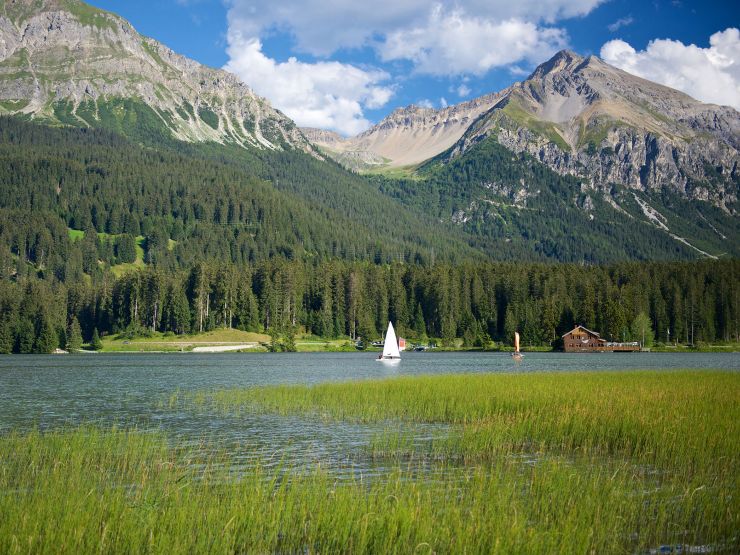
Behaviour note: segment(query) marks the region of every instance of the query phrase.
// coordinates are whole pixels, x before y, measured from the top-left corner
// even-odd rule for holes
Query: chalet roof
[[[581,329],[598,338],[600,337],[600,334],[596,332],[590,330],[581,325],[578,325],[570,331],[560,337],[564,337],[578,330],[579,329]]]

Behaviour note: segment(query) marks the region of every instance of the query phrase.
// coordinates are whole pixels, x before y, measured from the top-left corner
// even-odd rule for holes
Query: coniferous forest
[[[28,276],[0,282],[0,352],[48,352],[67,345],[79,335],[88,342],[95,334],[165,332],[180,334],[228,327],[288,336],[303,331],[329,338],[378,339],[391,319],[402,335],[417,340],[436,339],[447,345],[462,337],[464,347],[483,347],[496,340],[509,344],[515,330],[519,330],[524,345],[557,345],[558,338],[578,322],[615,340],[636,340],[634,322],[642,315],[647,316],[656,339],[687,343],[737,341],[740,321],[740,293],[737,286],[739,261],[713,261],[686,263],[624,263],[607,266],[493,263],[436,264],[432,267],[413,264],[374,264],[366,262],[327,261],[315,264],[277,259],[244,266],[200,263],[187,270],[167,271],[153,265],[115,277],[110,271],[71,281]]]
[[[584,214],[566,206],[568,179],[556,177],[530,161],[516,166],[493,144],[486,162],[469,166],[464,177],[457,166],[436,173],[425,183],[362,177],[303,153],[254,154],[228,147],[210,148],[174,143],[154,149],[102,130],[44,127],[8,117],[0,120],[0,352],[49,352],[114,333],[141,334],[155,331],[182,334],[229,327],[278,335],[310,333],[327,338],[378,339],[391,319],[404,337],[452,344],[457,338],[466,347],[485,347],[492,341],[510,343],[514,330],[520,331],[524,345],[556,346],[559,336],[580,323],[615,341],[633,339],[636,320],[647,317],[656,339],[690,343],[738,340],[740,309],[737,260],[670,262],[692,254],[645,235],[642,248],[630,251],[627,233],[644,235],[646,230],[629,224],[603,225],[589,236]],[[526,212],[503,228],[445,223],[442,215],[469,201],[464,188],[481,174],[499,171],[502,179],[540,180],[551,188],[541,202],[560,211],[560,228],[551,228]],[[628,259],[666,259],[662,262],[635,262]],[[561,239],[570,234],[582,238],[570,243]]]

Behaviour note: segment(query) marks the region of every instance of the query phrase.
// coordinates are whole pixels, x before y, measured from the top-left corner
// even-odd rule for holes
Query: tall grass
[[[699,371],[636,371],[630,372],[520,374],[484,374],[407,377],[369,381],[231,389],[176,396],[169,401],[211,406],[220,411],[264,411],[285,414],[306,414],[317,418],[363,422],[414,422],[455,424],[453,433],[436,447],[461,456],[495,456],[510,450],[627,457],[666,468],[680,467],[684,470],[737,469],[740,446],[740,374],[733,372]]]
[[[445,468],[448,480],[416,480],[402,470],[368,484],[360,480],[337,482],[321,469],[304,475],[257,466],[240,474],[232,473],[225,453],[192,465],[160,435],[86,428],[46,434],[13,435],[0,438],[0,553],[303,553],[326,552],[363,553],[524,553],[609,553],[642,551],[662,545],[705,545],[732,551],[738,530],[737,505],[728,508],[729,493],[706,487],[668,482],[656,494],[654,480],[647,474],[624,465],[613,468],[567,464],[555,459],[524,466],[504,459],[483,468]]]
[[[384,422],[401,429],[404,422],[443,423],[439,437],[425,446],[404,433],[382,436],[370,448],[378,455],[423,457],[429,474],[399,458],[396,470],[368,482],[361,477],[338,479],[328,471],[271,467],[260,463],[244,468],[233,465],[228,454],[169,444],[162,434],[85,427],[63,431],[0,436],[0,553],[310,553],[323,552],[370,553],[640,553],[663,547],[667,550],[740,552],[739,447],[740,373],[686,372],[436,376],[321,385],[259,388],[173,395],[169,402],[222,411],[268,411],[365,422]]]

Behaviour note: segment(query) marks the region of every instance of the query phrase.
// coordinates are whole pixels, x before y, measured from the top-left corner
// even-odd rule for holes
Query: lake
[[[0,433],[69,426],[90,422],[143,429],[161,429],[174,439],[195,445],[216,443],[231,452],[236,460],[247,463],[255,457],[288,460],[294,464],[312,464],[318,461],[355,472],[378,470],[361,457],[361,450],[374,434],[389,427],[324,422],[304,418],[257,414],[237,415],[216,414],[205,409],[170,408],[166,400],[173,392],[262,385],[369,379],[402,375],[473,372],[519,372],[688,368],[740,370],[740,355],[724,353],[597,353],[591,354],[527,353],[523,361],[515,363],[507,353],[407,353],[399,364],[391,366],[375,361],[374,353],[238,354],[130,354],[18,355],[0,357]],[[422,439],[440,428],[433,426],[415,426],[416,433]]]

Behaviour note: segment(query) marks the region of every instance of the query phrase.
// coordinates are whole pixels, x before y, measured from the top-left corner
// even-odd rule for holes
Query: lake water
[[[528,353],[520,363],[515,363],[507,353],[407,353],[399,365],[389,366],[375,361],[374,353],[350,353],[244,354],[87,354],[61,356],[17,355],[0,357],[0,433],[38,428],[45,429],[91,422],[144,429],[161,429],[174,439],[196,444],[215,441],[238,461],[248,462],[256,457],[287,460],[297,464],[312,464],[317,461],[343,468],[372,472],[374,468],[358,455],[373,435],[388,427],[321,422],[311,419],[270,415],[222,415],[205,409],[196,410],[168,407],[166,401],[172,392],[261,385],[369,379],[402,375],[472,372],[517,372],[683,368],[740,370],[740,354],[712,353],[608,353],[594,354]],[[435,428],[419,426],[415,430],[420,437],[434,433]]]

